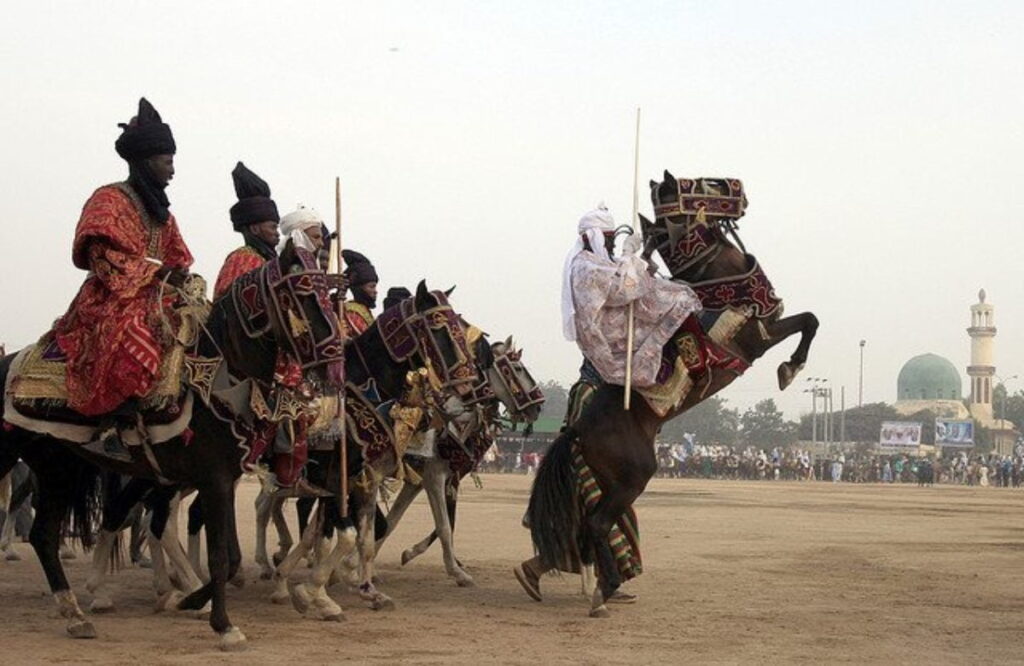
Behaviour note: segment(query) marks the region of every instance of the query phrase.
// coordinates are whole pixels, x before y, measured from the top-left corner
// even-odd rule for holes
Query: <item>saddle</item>
[[[732,349],[731,341],[750,317],[750,313],[734,308],[727,308],[718,312],[703,312],[687,317],[676,334],[663,348],[661,362],[654,386],[636,389],[656,414],[663,417],[682,403],[699,380],[719,370],[741,374],[751,365]]]
[[[38,343],[20,352],[16,368],[12,366],[5,393],[14,409],[26,418],[80,426],[98,426],[103,416],[84,416],[69,407],[66,386],[66,356],[60,348],[51,331],[44,335]],[[141,401],[141,414],[146,425],[166,425],[181,417],[184,394],[182,381],[185,357],[185,349],[175,344],[163,357],[156,385],[150,395]]]

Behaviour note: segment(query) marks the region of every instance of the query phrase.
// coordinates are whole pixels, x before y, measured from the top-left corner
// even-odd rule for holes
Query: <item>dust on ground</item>
[[[457,554],[476,580],[476,588],[459,588],[445,575],[438,545],[404,568],[399,553],[432,529],[426,502],[419,498],[377,560],[384,589],[398,604],[395,611],[371,612],[345,586],[334,586],[330,593],[346,610],[347,622],[325,623],[303,619],[291,607],[270,604],[271,583],[257,579],[252,559],[254,482],[240,484],[238,508],[248,585],[228,591],[230,617],[250,638],[246,652],[222,654],[207,623],[179,614],[154,614],[150,573],[134,567],[115,574],[116,613],[92,618],[100,635],[93,641],[75,641],[66,635],[29,544],[18,544],[22,562],[0,562],[0,595],[5,613],[2,644],[5,663],[189,664],[216,663],[323,664],[345,661],[384,663],[791,663],[843,662],[902,663],[1006,663],[1022,661],[1024,593],[1024,492],[1003,489],[656,479],[638,503],[645,573],[626,586],[641,597],[635,606],[613,606],[611,619],[589,619],[577,576],[543,579],[544,603],[531,602],[511,576],[511,566],[531,553],[528,533],[519,526],[531,482],[524,476],[486,474],[482,491],[467,481],[458,506]],[[83,607],[88,563],[83,556],[65,564]]]

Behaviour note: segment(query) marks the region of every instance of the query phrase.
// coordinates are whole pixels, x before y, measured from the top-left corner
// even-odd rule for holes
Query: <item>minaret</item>
[[[995,373],[993,357],[994,338],[996,334],[992,305],[986,303],[986,292],[982,288],[979,292],[979,302],[971,306],[971,325],[967,330],[971,340],[971,357],[967,372],[971,380],[970,411],[973,417],[985,424],[993,420],[992,396],[992,379]]]

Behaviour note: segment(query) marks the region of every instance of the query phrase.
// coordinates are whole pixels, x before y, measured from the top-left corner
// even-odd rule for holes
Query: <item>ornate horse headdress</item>
[[[304,370],[343,359],[343,348],[339,334],[339,325],[333,308],[327,296],[326,276],[319,267],[313,254],[301,248],[293,248],[298,263],[285,272],[283,259],[268,261],[259,269],[242,276],[233,283],[229,293],[246,335],[251,338],[258,338],[272,332],[280,345],[293,355]],[[311,298],[317,304],[317,308],[302,308]]]
[[[428,292],[435,304],[420,312],[416,305],[422,294],[418,291],[417,295],[404,301],[381,314],[376,323],[385,347],[390,357],[396,362],[405,362],[418,353],[436,376],[440,388],[454,390],[459,393],[465,393],[478,377],[467,342],[465,324],[450,304],[444,292],[436,291]],[[441,339],[448,342],[444,345],[440,344]],[[421,283],[422,293],[427,293]]]

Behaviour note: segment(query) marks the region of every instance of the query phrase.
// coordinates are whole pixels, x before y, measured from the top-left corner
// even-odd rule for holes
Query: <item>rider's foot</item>
[[[111,419],[100,424],[99,437],[104,455],[116,460],[127,461],[131,462],[131,457],[130,453],[123,443],[120,430],[116,421]]]
[[[539,587],[539,580],[540,576],[533,567],[534,558],[525,561],[515,567],[513,571],[516,578],[528,595],[533,599],[538,602],[542,601],[542,596]]]
[[[607,600],[608,603],[627,604],[631,604],[636,603],[638,599],[638,595],[622,591],[621,589],[617,589]]]

